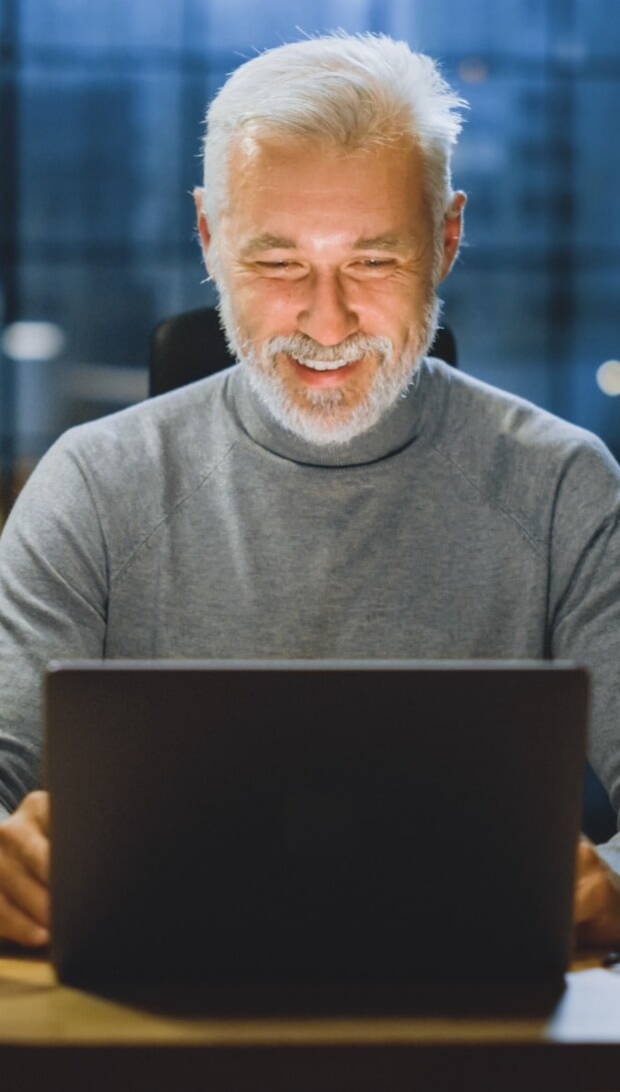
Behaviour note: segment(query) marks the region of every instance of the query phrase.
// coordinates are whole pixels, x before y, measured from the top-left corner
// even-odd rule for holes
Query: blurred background
[[[386,32],[439,59],[446,77],[471,104],[454,167],[454,183],[468,192],[467,246],[443,291],[446,318],[457,338],[462,369],[522,395],[599,434],[620,457],[620,203],[616,191],[620,165],[620,23],[616,0],[260,0],[1,0],[0,23],[0,518],[41,453],[68,426],[145,398],[150,330],[164,317],[214,301],[211,289],[204,285],[189,193],[200,180],[199,148],[206,103],[232,69],[259,50],[299,36],[337,28]]]

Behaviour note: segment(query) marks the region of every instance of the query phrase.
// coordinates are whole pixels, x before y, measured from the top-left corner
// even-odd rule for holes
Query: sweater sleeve
[[[40,785],[42,745],[42,675],[48,660],[63,658],[99,658],[103,656],[107,605],[107,566],[105,545],[95,505],[69,433],[54,445],[36,467],[17,500],[0,538],[0,717],[0,816],[15,809],[25,794]]]
[[[557,495],[551,555],[551,592],[552,658],[570,659],[587,666],[590,671],[592,688],[588,750],[591,763],[607,791],[615,811],[620,814],[620,470],[603,445],[595,441],[582,448],[568,466]],[[620,836],[616,835],[599,852],[616,871],[620,873]]]

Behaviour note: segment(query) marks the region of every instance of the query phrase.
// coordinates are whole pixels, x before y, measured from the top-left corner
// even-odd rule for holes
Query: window
[[[189,192],[200,179],[199,150],[205,104],[230,71],[252,52],[298,36],[294,23],[311,32],[334,28],[385,31],[438,58],[447,77],[472,105],[454,164],[454,183],[468,191],[467,245],[443,292],[446,319],[456,332],[462,367],[598,432],[620,455],[620,404],[596,386],[597,366],[620,355],[618,322],[620,205],[611,194],[620,159],[619,143],[611,137],[620,108],[620,29],[615,0],[472,1],[456,5],[450,0],[333,0],[296,3],[294,18],[285,0],[209,0],[6,0],[0,17],[2,178],[0,184],[1,308],[4,330],[0,363],[0,439],[3,467],[19,480],[63,428],[144,396],[149,333],[156,322],[167,315],[213,302],[212,290],[204,284]],[[44,327],[14,326],[15,322],[49,324]]]

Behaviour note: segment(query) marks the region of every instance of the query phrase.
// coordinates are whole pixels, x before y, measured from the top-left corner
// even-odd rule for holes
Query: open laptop
[[[555,979],[564,972],[570,954],[573,871],[580,812],[589,683],[584,669],[561,663],[357,661],[86,661],[52,664],[46,676],[47,778],[51,796],[53,962],[62,981],[76,983],[149,978],[204,982],[376,982],[430,979]]]

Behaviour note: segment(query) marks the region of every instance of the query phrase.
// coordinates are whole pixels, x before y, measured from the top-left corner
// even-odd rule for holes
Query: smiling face
[[[446,223],[442,270],[436,269],[433,223],[423,184],[423,162],[417,149],[407,142],[345,153],[314,144],[248,139],[236,147],[231,158],[229,201],[217,228],[217,255],[199,204],[199,224],[206,260],[219,285],[221,314],[233,349],[248,368],[253,387],[282,425],[312,441],[341,444],[373,425],[408,385],[417,364],[433,339],[437,310],[434,284],[447,271],[458,245],[459,215]]]

